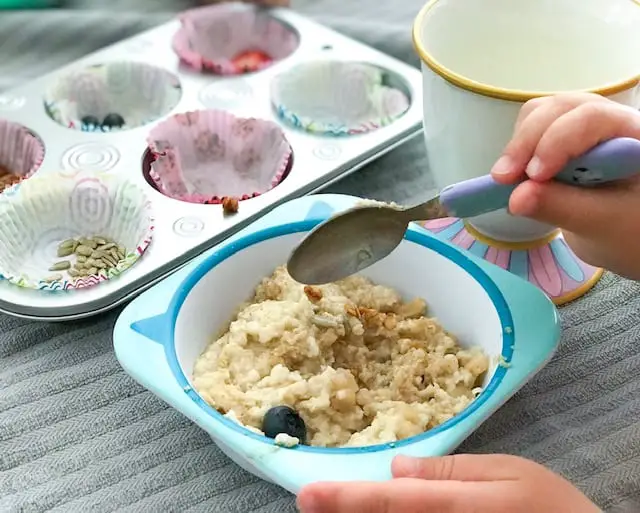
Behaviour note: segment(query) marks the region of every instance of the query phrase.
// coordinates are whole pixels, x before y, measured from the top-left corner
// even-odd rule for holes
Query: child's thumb
[[[616,187],[585,188],[563,184],[555,181],[537,182],[529,180],[520,185],[511,195],[509,209],[513,215],[527,217],[555,226],[582,236],[587,236],[610,229],[612,222],[622,214],[628,206],[625,200],[629,192]]]

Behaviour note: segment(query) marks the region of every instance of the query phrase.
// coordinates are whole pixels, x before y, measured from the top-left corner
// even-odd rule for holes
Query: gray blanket
[[[68,324],[44,324],[0,316],[0,512],[68,511],[73,512],[133,511],[156,512],[286,513],[295,511],[294,500],[288,493],[247,474],[224,457],[205,433],[132,381],[120,369],[112,352],[111,331],[118,312]],[[505,452],[528,456],[567,476],[608,512],[640,512],[640,351],[640,286],[608,274],[590,295],[562,309],[564,335],[558,355],[534,380],[466,442],[461,450],[475,452]],[[185,4],[169,0],[83,0],[64,9],[15,13],[0,12],[0,90],[20,83],[114,41],[164,21]],[[410,43],[410,23],[422,0],[294,0],[294,7],[334,27],[409,62],[416,62]],[[382,199],[411,202],[426,196],[432,187],[426,168],[422,141],[415,140],[330,190]]]

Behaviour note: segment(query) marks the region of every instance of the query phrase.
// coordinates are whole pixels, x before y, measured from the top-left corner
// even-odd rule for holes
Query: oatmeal
[[[488,369],[489,359],[479,348],[462,349],[453,336],[428,315],[425,301],[418,298],[405,303],[396,291],[358,276],[321,286],[303,286],[293,280],[283,266],[258,285],[251,301],[242,306],[224,333],[210,344],[196,362],[193,374],[194,389],[214,408],[255,432],[261,432],[274,438],[282,434],[310,445],[331,447],[362,446],[396,441],[419,434],[448,420],[468,406],[479,395],[481,380]]]

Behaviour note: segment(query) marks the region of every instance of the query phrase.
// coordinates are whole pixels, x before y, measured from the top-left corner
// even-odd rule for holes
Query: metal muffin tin
[[[422,128],[421,74],[417,69],[312,21],[288,9],[272,9],[272,15],[290,25],[299,34],[300,46],[293,55],[260,72],[239,76],[225,77],[199,73],[185,68],[172,50],[171,41],[180,24],[177,19],[98,51],[29,83],[0,95],[0,118],[21,123],[40,137],[45,145],[45,160],[36,174],[61,171],[94,170],[122,173],[146,189],[153,206],[155,227],[152,243],[141,260],[119,277],[88,289],[52,292],[23,289],[4,281],[0,282],[0,310],[10,315],[40,320],[59,321],[94,315],[112,308],[132,298],[283,202],[314,192],[336,181],[419,134]],[[147,146],[146,137],[153,126],[172,114],[204,108],[223,109],[239,116],[274,120],[281,125],[293,149],[293,165],[286,179],[270,191],[260,196],[240,202],[239,213],[224,217],[221,205],[191,204],[166,197],[148,184],[142,172],[142,163]],[[367,134],[342,137],[316,135],[288,126],[277,117],[270,100],[270,81],[276,75],[300,63],[315,59],[333,59],[373,64],[389,71],[395,86],[403,89],[411,99],[410,109],[392,124]],[[182,97],[178,105],[164,117],[142,127],[112,133],[82,132],[59,125],[46,114],[43,100],[45,92],[59,77],[88,66],[116,61],[137,61],[161,67],[177,75],[182,85]]]

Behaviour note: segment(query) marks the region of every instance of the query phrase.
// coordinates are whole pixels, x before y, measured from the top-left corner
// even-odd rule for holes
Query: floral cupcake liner
[[[309,132],[334,135],[352,135],[370,132],[390,124],[403,115],[410,108],[410,100],[405,92],[386,83],[386,72],[381,68],[363,63],[324,60],[310,62],[298,65],[279,75],[272,81],[271,96],[272,103],[279,117],[291,125]]]
[[[292,54],[299,45],[298,35],[292,28],[270,15],[266,9],[235,2],[201,7],[184,12],[180,17],[181,25],[173,40],[173,49],[183,62],[194,69],[224,75],[233,75],[258,71],[266,68]]]
[[[34,174],[40,166],[44,158],[44,146],[40,139],[24,126],[10,121],[0,120],[0,192],[24,179],[28,178]]]
[[[224,197],[246,199],[260,195],[277,186],[285,176],[292,150],[281,128],[275,122],[250,118],[238,118],[227,112],[218,110],[201,110],[175,115],[156,126],[148,136],[148,143],[153,156],[150,175],[160,192],[175,199],[195,203],[221,203]]]

